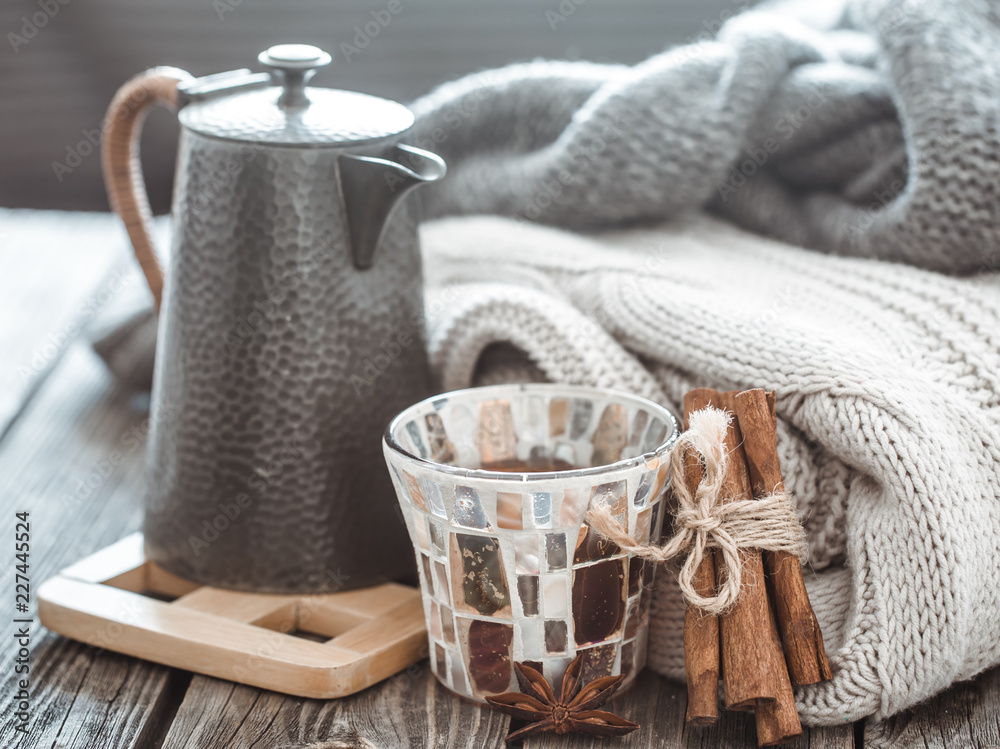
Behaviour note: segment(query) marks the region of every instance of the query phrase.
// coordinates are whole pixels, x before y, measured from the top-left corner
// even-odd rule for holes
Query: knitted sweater
[[[758,386],[777,389],[781,467],[809,537],[809,592],[825,636],[835,676],[831,682],[797,689],[798,708],[807,724],[836,724],[870,714],[888,716],[1000,661],[1000,311],[1000,277],[994,274],[961,280],[886,262],[825,256],[745,233],[716,220],[698,217],[659,228],[582,236],[493,216],[440,220],[425,227],[432,357],[444,390],[503,380],[541,379],[622,388],[677,407],[688,388],[707,385],[723,389]],[[683,679],[683,607],[673,574],[659,574],[650,628],[649,666],[671,678]]]
[[[663,52],[634,67],[580,63],[537,62],[474,75],[443,86],[412,105],[419,119],[408,140],[442,154],[452,168],[448,179],[424,192],[429,214],[486,213],[516,216],[567,228],[679,216],[705,205],[745,227],[800,245],[844,254],[898,260],[949,272],[979,270],[1000,241],[1000,5],[983,0],[856,0],[834,30],[805,24],[789,16],[806,14],[817,0],[798,0],[777,8],[745,12],[724,25],[718,36]]]

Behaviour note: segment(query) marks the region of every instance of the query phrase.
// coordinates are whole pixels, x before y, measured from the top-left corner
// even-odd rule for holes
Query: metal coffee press
[[[156,68],[130,81],[119,91],[109,109],[102,161],[112,207],[121,215],[160,312],[148,456],[145,537],[148,558],[174,574],[203,584],[270,593],[324,592],[413,577],[413,555],[381,454],[380,438],[392,415],[429,394],[416,207],[406,197],[414,187],[443,178],[446,166],[439,156],[401,143],[414,118],[401,104],[359,93],[307,86],[316,69],[332,61],[324,51],[307,45],[279,45],[259,55],[269,74],[239,70],[197,79],[175,68]],[[147,109],[157,103],[176,107],[182,125],[173,206],[173,239],[166,284],[150,238],[150,214],[137,157],[138,132]]]

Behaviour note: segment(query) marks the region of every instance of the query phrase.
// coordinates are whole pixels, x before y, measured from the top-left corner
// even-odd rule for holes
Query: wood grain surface
[[[870,722],[864,729],[864,746],[873,749],[908,749],[915,746],[924,749],[1000,749],[1000,669],[993,669],[973,681],[958,684],[948,691],[918,708],[906,711],[881,722]]]
[[[0,646],[0,746],[4,749],[183,749],[379,747],[500,747],[510,726],[508,717],[453,697],[435,682],[425,659],[399,675],[349,698],[326,701],[299,699],[171,669],[58,637],[41,629],[36,618],[31,630],[31,715],[28,735],[15,734],[11,708],[14,692],[13,647]],[[145,400],[117,389],[79,333],[25,389],[4,381],[0,404],[0,540],[13,538],[15,510],[31,512],[31,577],[34,588],[57,571],[139,529],[146,422]],[[959,685],[919,708],[883,722],[809,730],[787,746],[796,749],[842,749],[865,746],[881,749],[997,749],[1000,745],[1000,671],[993,670],[973,682]],[[676,747],[736,749],[756,746],[753,717],[724,711],[716,726],[685,728],[685,688],[645,671],[633,688],[609,706],[642,726],[624,739],[602,742],[591,737],[535,737],[524,743],[524,748],[579,749],[585,747]],[[0,361],[23,360],[68,312],[71,316],[103,283],[125,245],[110,248],[105,258],[62,268],[77,277],[42,283],[62,249],[40,240],[18,276],[40,285],[27,292],[0,298]],[[13,569],[7,562],[0,565],[3,600],[12,601]],[[13,641],[10,615],[0,617],[0,643]],[[0,290],[18,286],[0,273]],[[16,310],[22,329],[10,321]]]
[[[112,389],[101,364],[81,342],[75,342],[0,443],[0,493],[5,511],[0,516],[0,538],[13,539],[15,511],[29,511],[31,532],[30,576],[34,590],[61,568],[131,532],[139,526],[144,412]],[[180,672],[66,640],[42,629],[35,614],[31,632],[31,718],[27,735],[14,732],[9,700],[14,696],[14,648],[0,647],[0,681],[5,707],[0,725],[0,746],[5,747],[146,747],[156,728],[156,721],[171,712],[170,701],[188,678]],[[4,592],[13,590],[13,566],[0,564]],[[13,641],[10,617],[4,617],[4,642]],[[113,452],[122,454],[122,462],[112,465]],[[110,645],[116,632],[108,631],[107,640]],[[140,442],[130,453],[133,437]]]
[[[0,209],[0,435],[4,432],[37,388],[87,326],[134,280],[125,272],[127,259],[116,219],[108,214],[69,214],[53,212],[20,212]]]

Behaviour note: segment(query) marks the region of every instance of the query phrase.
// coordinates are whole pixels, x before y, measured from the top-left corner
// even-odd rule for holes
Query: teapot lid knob
[[[248,70],[210,76],[183,85],[186,99],[178,115],[183,126],[196,133],[219,139],[252,144],[318,148],[325,147],[340,148],[372,144],[400,135],[412,126],[415,117],[405,106],[393,101],[350,91],[307,85],[317,69],[332,63],[331,55],[319,48],[303,44],[283,44],[268,48],[258,56],[259,62],[270,69],[268,73],[251,74]]]
[[[309,100],[305,93],[305,85],[318,68],[328,65],[332,60],[330,55],[318,47],[302,44],[282,44],[271,47],[259,54],[258,59],[260,63],[271,69],[273,75],[284,89],[278,101],[279,106],[288,109],[296,109],[308,106]]]

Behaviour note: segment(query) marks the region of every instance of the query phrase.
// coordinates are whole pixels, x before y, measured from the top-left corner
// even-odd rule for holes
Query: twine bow
[[[726,497],[723,490],[730,457],[725,446],[725,437],[731,416],[720,409],[708,408],[690,414],[689,428],[676,443],[670,455],[673,493],[677,501],[673,535],[663,546],[635,541],[621,525],[604,502],[596,504],[588,512],[586,518],[591,527],[630,554],[659,563],[687,554],[678,576],[681,591],[687,602],[709,614],[722,614],[736,602],[741,590],[741,549],[753,548],[771,551],[785,551],[804,561],[806,550],[805,535],[788,495],[784,491],[751,500]],[[694,575],[707,550],[712,548],[719,549],[725,575],[712,596],[700,596],[694,588]],[[696,452],[704,469],[702,480],[693,496],[684,479],[684,457],[690,449]]]

